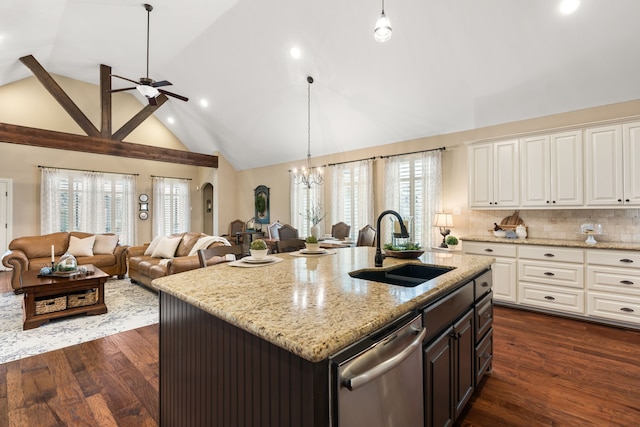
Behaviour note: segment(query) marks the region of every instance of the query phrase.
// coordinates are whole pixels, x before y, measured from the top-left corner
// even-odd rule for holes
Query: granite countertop
[[[612,242],[603,242],[599,241],[595,244],[588,244],[583,240],[576,241],[572,240],[545,239],[533,238],[527,238],[523,239],[519,238],[512,239],[483,235],[474,235],[470,236],[461,237],[460,240],[465,241],[470,241],[494,243],[500,243],[526,245],[556,246],[563,247],[597,249],[622,250],[640,251],[640,244],[636,243]],[[596,241],[598,237],[596,234]]]
[[[323,360],[412,310],[421,307],[453,286],[490,267],[493,257],[427,251],[417,260],[385,258],[383,268],[418,261],[428,264],[457,267],[451,271],[413,288],[394,286],[350,277],[348,272],[363,269],[373,269],[375,248],[357,247],[336,250],[334,255],[310,257],[298,257],[287,254],[274,254],[284,261],[257,268],[238,268],[225,263],[177,274],[154,280],[153,285],[161,291],[170,294],[255,335],[312,362],[318,362]]]

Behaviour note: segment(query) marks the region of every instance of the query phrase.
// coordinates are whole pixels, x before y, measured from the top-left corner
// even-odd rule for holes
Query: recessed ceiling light
[[[168,121],[169,124],[173,124],[175,123],[175,119],[172,117],[168,117],[167,121]]]
[[[207,100],[203,98],[203,99],[200,100],[200,105],[203,107],[207,107],[209,104],[208,100]]]
[[[559,4],[558,8],[560,13],[564,15],[569,15],[573,13],[577,10],[580,5],[580,0],[562,0]]]
[[[291,56],[295,59],[299,59],[301,56],[301,50],[297,47],[292,47],[290,51]]]

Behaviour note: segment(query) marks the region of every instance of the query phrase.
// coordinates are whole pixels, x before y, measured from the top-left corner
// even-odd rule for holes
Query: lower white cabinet
[[[463,241],[463,251],[470,254],[494,256],[495,260],[492,266],[492,272],[494,300],[499,301],[513,303],[517,303],[517,287],[516,264],[517,249],[516,245],[488,243],[482,242],[471,242]]]
[[[604,323],[636,327],[640,327],[640,251],[574,248],[570,247],[468,241],[463,241],[463,251],[468,254],[487,255],[495,257],[492,270],[494,301],[523,306],[544,311],[581,317]]]

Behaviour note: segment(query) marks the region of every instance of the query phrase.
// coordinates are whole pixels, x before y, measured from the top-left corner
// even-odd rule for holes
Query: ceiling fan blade
[[[126,88],[114,89],[107,91],[111,93],[126,91],[136,89],[136,87],[130,87]]]
[[[133,80],[128,78],[113,74],[111,74],[112,77],[116,77],[136,84],[137,85],[143,84],[138,81]]]
[[[156,87],[160,87],[172,85],[172,83],[166,80],[162,80],[164,81],[155,82],[151,84],[151,86]]]
[[[188,102],[189,98],[183,96],[170,92],[161,89],[159,89],[158,88],[159,92],[163,93],[168,96],[172,96],[173,97],[181,100],[186,102],[187,100]]]

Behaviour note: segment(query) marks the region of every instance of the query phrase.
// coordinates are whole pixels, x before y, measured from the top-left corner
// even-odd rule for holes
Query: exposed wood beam
[[[111,138],[112,126],[112,96],[110,91],[112,87],[111,76],[112,67],[102,64],[100,65],[100,91],[101,113],[101,138]]]
[[[165,95],[161,93],[157,98],[156,96],[157,105],[148,105],[139,112],[119,129],[115,132],[111,138],[112,139],[117,141],[121,141],[134,130],[138,126],[145,120],[150,116],[161,106],[169,99]]]
[[[104,138],[78,135],[55,131],[39,129],[4,123],[0,123],[0,142],[4,142],[25,145],[89,153],[124,157],[196,166],[218,168],[218,156],[201,154],[178,150],[124,142],[119,142]]]
[[[100,132],[80,109],[63,90],[52,77],[32,55],[28,55],[20,58],[21,62],[30,69],[35,76],[49,92],[54,98],[66,111],[83,130],[88,136],[99,137],[101,136]]]

